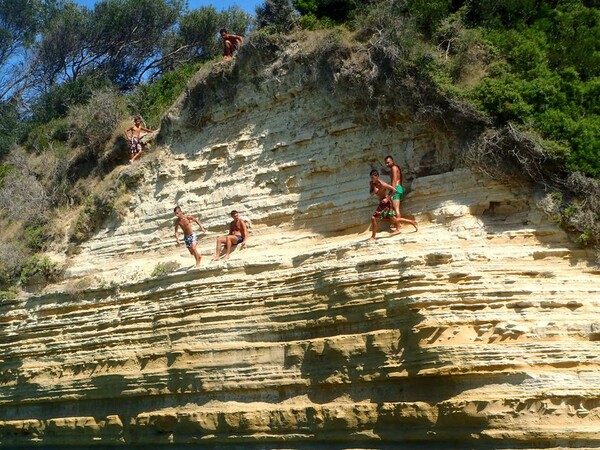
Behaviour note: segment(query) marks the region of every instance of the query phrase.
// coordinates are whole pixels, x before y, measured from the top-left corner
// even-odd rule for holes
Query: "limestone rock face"
[[[406,115],[386,123],[371,120],[341,93],[301,84],[308,74],[303,66],[274,61],[227,85],[232,67],[222,63],[201,74],[165,120],[161,134],[162,145],[122,173],[142,176],[119,220],[110,221],[71,259],[65,282],[46,291],[0,304],[0,447],[162,445],[174,448],[188,444],[270,448],[314,444],[376,448],[424,445],[426,449],[462,445],[478,448],[600,446],[600,272],[591,255],[577,248],[536,206],[541,195],[531,186],[500,183],[475,174],[457,163],[464,146],[459,130],[443,129]],[[375,243],[368,243],[370,216],[378,204],[369,193],[369,170],[382,167],[387,153],[402,167],[407,192],[401,211],[419,222],[419,232],[404,226],[400,235],[392,236],[384,222]],[[177,204],[199,218],[209,233],[197,235],[203,263],[197,270],[185,247],[175,247],[172,209]],[[210,262],[217,236],[224,234],[233,208],[249,223],[248,249],[235,249],[228,261]],[[173,272],[151,276],[159,263],[174,262],[181,267]],[[213,102],[201,100],[211,88]]]

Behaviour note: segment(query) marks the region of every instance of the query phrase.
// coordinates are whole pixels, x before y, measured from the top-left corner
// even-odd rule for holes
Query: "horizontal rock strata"
[[[512,186],[483,178],[454,164],[462,145],[451,133],[414,120],[390,125],[372,123],[338,97],[315,90],[292,88],[302,73],[291,71],[281,83],[242,83],[229,103],[215,104],[204,110],[206,124],[190,124],[193,97],[172,111],[163,146],[128,170],[143,174],[143,182],[131,192],[130,207],[120,222],[107,223],[72,259],[65,283],[0,305],[0,447],[193,444],[257,446],[328,444],[341,446],[446,448],[455,444],[484,448],[566,446],[600,447],[600,351],[600,269],[536,208],[536,193],[528,186]],[[391,153],[404,170],[407,193],[402,211],[420,222],[418,233],[406,226],[400,235],[391,237],[385,224],[376,243],[367,243],[369,219],[377,201],[368,195],[368,172]],[[199,217],[210,232],[198,240],[204,257],[200,269],[189,268],[193,260],[184,248],[174,246],[172,212],[175,203]],[[231,208],[248,220],[251,232],[248,249],[234,251],[229,261],[208,262],[217,235],[224,233]],[[176,261],[181,267],[170,274],[150,276],[158,262]],[[92,284],[79,290],[72,287],[86,278]]]

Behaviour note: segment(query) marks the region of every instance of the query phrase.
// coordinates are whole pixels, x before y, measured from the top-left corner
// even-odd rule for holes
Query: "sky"
[[[231,6],[237,5],[249,13],[253,15],[255,14],[255,7],[265,2],[262,0],[194,0],[188,0],[189,9],[196,9],[203,6],[212,5],[218,10],[225,9]],[[88,8],[93,9],[94,5],[98,0],[74,0],[75,2],[88,7]]]

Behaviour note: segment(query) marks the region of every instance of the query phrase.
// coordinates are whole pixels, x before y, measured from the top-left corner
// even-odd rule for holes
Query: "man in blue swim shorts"
[[[235,210],[231,212],[231,216],[233,219],[229,226],[229,234],[225,236],[222,236],[217,239],[215,254],[213,258],[213,262],[223,257],[224,261],[228,259],[233,246],[240,244],[240,248],[244,248],[246,246],[248,239],[248,233],[247,226],[244,220],[239,217],[239,213]],[[225,254],[221,257],[221,252],[224,247],[225,249]]]
[[[178,234],[178,229],[180,226],[184,234],[184,241],[187,248],[191,255],[195,257],[196,264],[195,267],[200,267],[201,256],[196,247],[196,236],[193,231],[192,222],[197,223],[205,234],[206,230],[204,227],[196,217],[189,215],[185,215],[179,206],[174,208],[174,212],[177,217],[175,221],[175,237],[178,246],[180,242]]]

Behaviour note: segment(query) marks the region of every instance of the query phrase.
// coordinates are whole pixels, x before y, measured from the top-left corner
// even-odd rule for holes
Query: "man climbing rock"
[[[134,160],[141,155],[142,151],[141,134],[142,131],[149,133],[153,133],[153,130],[146,128],[141,125],[142,120],[138,115],[134,119],[134,125],[128,128],[124,133],[125,137],[130,143],[130,150],[131,154],[130,163],[133,163]]]

